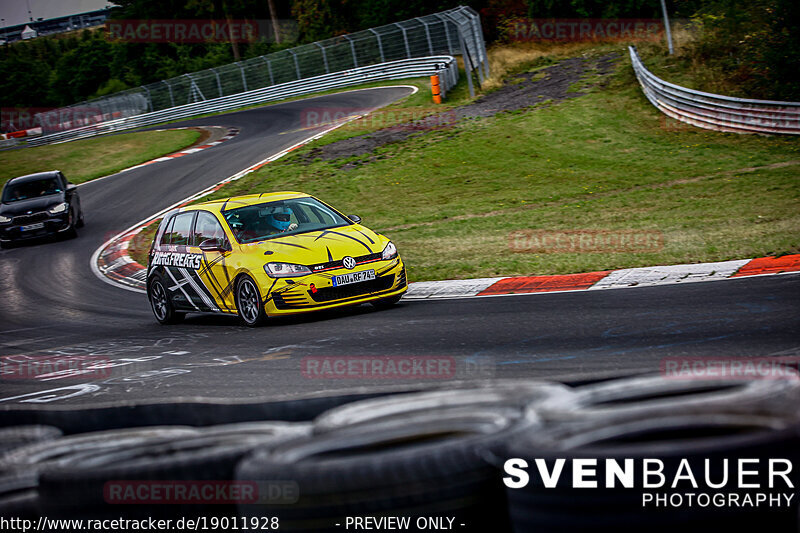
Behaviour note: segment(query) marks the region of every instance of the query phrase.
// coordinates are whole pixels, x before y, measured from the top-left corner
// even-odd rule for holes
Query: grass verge
[[[72,183],[80,183],[104,176],[143,162],[177,151],[194,143],[202,134],[196,130],[173,130],[160,132],[143,132],[104,136],[59,144],[10,150],[0,152],[0,185],[4,184],[7,180],[16,176],[57,169],[62,171]]]

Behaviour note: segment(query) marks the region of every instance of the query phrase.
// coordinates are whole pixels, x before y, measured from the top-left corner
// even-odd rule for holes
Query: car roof
[[[199,209],[210,210],[220,212],[231,209],[268,202],[299,198],[308,198],[310,195],[304,193],[289,191],[255,194],[231,197],[218,200],[210,201],[185,207],[180,211],[189,211]]]
[[[12,178],[5,185],[12,184],[16,184],[31,181],[35,181],[41,179],[54,177],[58,175],[59,171],[55,170],[54,171],[50,171],[31,174]]]

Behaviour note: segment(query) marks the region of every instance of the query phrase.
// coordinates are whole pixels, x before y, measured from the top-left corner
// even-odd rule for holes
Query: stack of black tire
[[[700,477],[709,463],[711,480],[720,480],[725,458],[734,474],[737,459],[761,459],[785,459],[800,465],[800,379],[703,382],[647,376],[625,378],[574,387],[543,381],[504,381],[449,389],[407,390],[395,394],[363,393],[295,403],[249,403],[247,408],[200,403],[118,407],[136,410],[140,421],[161,420],[162,424],[122,428],[118,409],[104,407],[109,425],[103,428],[95,412],[63,416],[55,411],[6,408],[0,415],[0,464],[0,516],[76,518],[230,516],[247,517],[240,525],[260,523],[249,519],[277,517],[282,531],[311,532],[345,531],[348,517],[404,517],[412,530],[432,518],[454,530],[476,532],[617,531],[701,531],[765,527],[772,531],[797,531],[797,496],[790,507],[643,507],[641,478],[633,488],[603,487],[605,459],[659,459],[668,471],[677,471],[683,461]],[[234,480],[259,486],[258,500],[222,505],[179,504],[136,506],[109,502],[103,487],[118,480],[204,481]],[[598,489],[573,489],[571,459],[596,459]],[[510,488],[503,482],[506,459],[519,458],[528,462],[531,481],[522,488]],[[555,487],[546,487],[536,470],[537,459],[552,472],[560,460],[564,465]],[[686,487],[666,484],[659,493],[687,492]],[[767,487],[767,478],[748,479]],[[794,470],[790,475],[796,488],[800,480]]]

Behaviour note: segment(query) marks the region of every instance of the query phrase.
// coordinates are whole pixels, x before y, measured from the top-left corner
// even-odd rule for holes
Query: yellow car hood
[[[274,238],[256,243],[243,245],[243,248],[253,247],[265,255],[265,262],[287,262],[308,265],[317,264],[340,260],[345,256],[358,257],[381,252],[388,242],[386,238],[359,224],[352,225]]]

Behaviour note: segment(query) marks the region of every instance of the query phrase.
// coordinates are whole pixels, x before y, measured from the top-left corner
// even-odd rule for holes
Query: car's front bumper
[[[20,224],[8,223],[0,225],[0,240],[6,242],[27,240],[37,238],[66,231],[70,228],[70,224],[68,214],[62,215],[54,215],[24,224]],[[33,230],[22,230],[23,227],[41,223],[43,227]]]
[[[301,278],[269,279],[270,284],[263,290],[268,293],[264,311],[270,316],[286,315],[366,303],[403,294],[407,289],[407,279],[404,265],[401,259],[398,257],[391,260],[377,262],[369,265],[370,269],[374,268],[376,277],[372,280],[336,287],[332,285],[332,276],[353,272],[345,269],[339,269],[321,274],[312,274]],[[353,271],[366,270],[368,268],[359,268]]]

